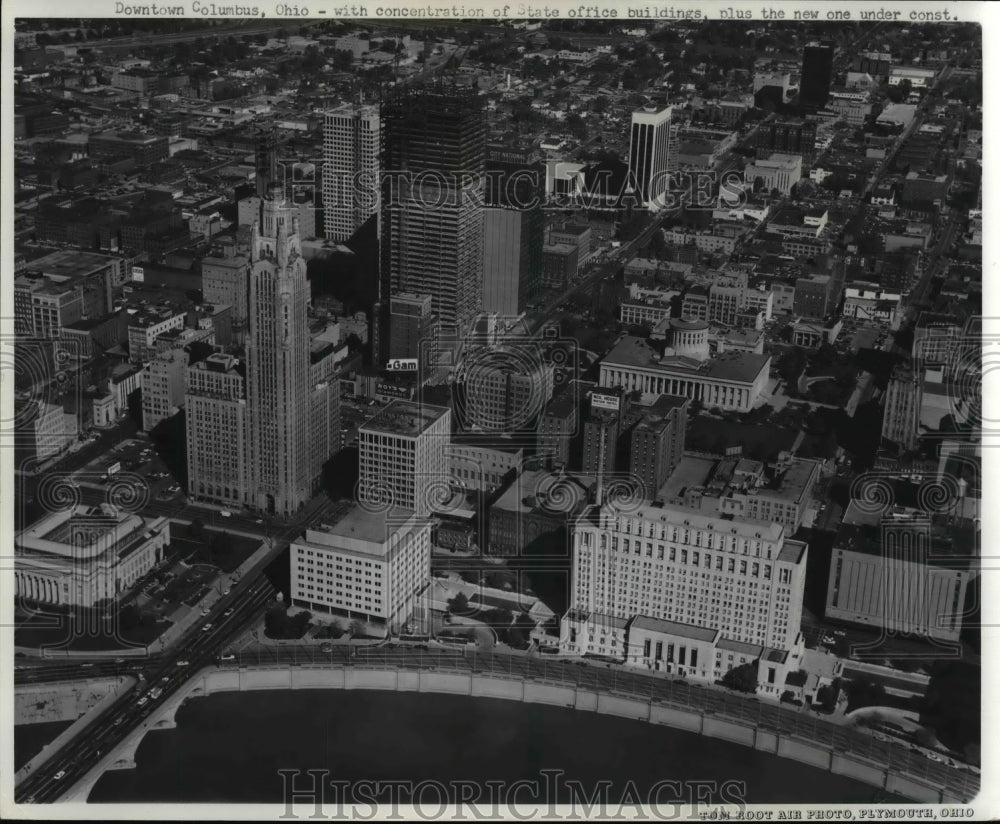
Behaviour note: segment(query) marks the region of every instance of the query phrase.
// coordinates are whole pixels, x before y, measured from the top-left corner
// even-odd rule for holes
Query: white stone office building
[[[714,681],[742,662],[761,661],[761,683],[777,689],[802,653],[800,626],[807,554],[806,544],[786,538],[782,525],[752,523],[722,516],[708,516],[686,508],[646,503],[626,513],[611,505],[593,506],[574,522],[571,608],[561,623],[561,646],[564,653],[600,655],[645,668]]]
[[[451,426],[451,409],[398,400],[391,403],[359,429],[359,478],[358,499],[370,507],[401,508],[415,512],[418,517],[426,517],[433,510],[436,496],[443,495],[450,482],[449,449]]]
[[[430,580],[431,532],[430,521],[416,517],[412,511],[371,512],[360,506],[355,506],[338,522],[306,530],[305,535],[291,543],[291,604],[317,612],[382,624],[390,632],[402,632],[411,620],[422,621],[424,617],[420,597]]]

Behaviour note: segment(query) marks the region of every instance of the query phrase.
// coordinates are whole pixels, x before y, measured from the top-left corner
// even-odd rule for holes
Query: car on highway
[[[66,775],[66,771],[64,770],[59,770],[53,777],[54,780],[61,780]]]
[[[137,702],[138,706],[144,706],[149,700],[148,696],[143,695],[139,698]]]
[[[208,608],[204,608],[200,611],[202,616],[206,616],[210,613]]]
[[[224,618],[229,616],[234,612],[234,608],[230,606],[223,614]]]
[[[930,760],[934,762],[941,763],[945,763],[945,759],[937,753],[931,752],[925,752],[924,755]]]
[[[222,595],[225,596],[229,595],[231,591],[231,588],[227,588],[223,591]]]
[[[846,632],[842,630],[833,630],[833,635],[835,636],[842,637],[846,636]]]
[[[124,719],[124,716],[120,716],[114,720],[113,725],[114,726],[119,726],[123,723]]]
[[[176,662],[177,667],[186,667],[190,664],[189,663],[186,659],[181,659]]]
[[[219,660],[223,662],[227,661],[231,661],[235,660],[236,656],[232,653],[227,653],[220,655]]]
[[[202,627],[202,632],[208,632],[213,628],[213,624],[212,623],[208,623]]]

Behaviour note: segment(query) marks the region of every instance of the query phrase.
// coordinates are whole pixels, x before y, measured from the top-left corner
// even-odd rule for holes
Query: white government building
[[[708,340],[709,326],[707,322],[690,318],[672,318],[670,322],[671,346],[660,352],[644,339],[632,336],[624,336],[600,363],[599,385],[605,388],[620,387],[627,391],[639,390],[644,393],[678,395],[703,402],[705,406],[744,412],[751,410],[767,386],[770,368],[770,356],[740,351],[731,351],[710,357]]]
[[[713,682],[738,665],[759,661],[759,678],[763,691],[780,692],[788,674],[797,669],[804,651],[800,629],[807,555],[806,544],[786,538],[782,525],[752,523],[720,515],[708,516],[682,507],[654,505],[647,501],[628,513],[608,504],[592,507],[574,523],[571,608],[561,622],[560,647],[565,654],[605,656],[634,666]]]
[[[15,536],[15,570],[16,592],[19,597],[44,604],[91,607],[104,600],[116,600],[163,560],[164,549],[170,541],[170,523],[166,517],[149,518],[119,512],[111,506],[93,507],[78,505],[67,510],[51,513]]]
[[[305,535],[291,543],[291,604],[311,610],[383,624],[388,631],[400,632],[411,619],[423,620],[419,596],[430,582],[431,525],[429,520],[417,517],[412,511],[397,509],[378,513],[356,505],[338,522],[306,530]]]

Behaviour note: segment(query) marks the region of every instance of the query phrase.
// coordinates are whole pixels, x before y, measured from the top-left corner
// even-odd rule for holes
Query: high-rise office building
[[[422,342],[428,342],[433,335],[434,321],[431,295],[417,295],[405,292],[392,295],[390,302],[390,332],[389,357],[393,359],[399,358],[420,359]]]
[[[545,170],[538,155],[529,151],[505,150],[501,147],[492,147],[488,153],[486,205],[484,220],[483,282],[483,312],[509,317],[520,314],[541,285],[544,238],[544,222],[543,207]]]
[[[482,100],[474,88],[440,82],[394,91],[383,103],[381,115],[384,127],[382,214],[382,248],[380,301],[387,310],[389,294],[403,291],[430,295],[440,323],[463,334],[482,306],[483,214],[486,125]]]
[[[571,608],[562,622],[561,646],[572,653],[600,652],[624,659],[629,663],[686,674],[707,680],[719,677],[739,662],[739,650],[776,671],[765,675],[765,681],[781,684],[777,670],[794,669],[795,654],[801,654],[800,625],[808,548],[804,543],[786,538],[784,527],[709,516],[689,508],[646,504],[624,513],[614,504],[594,506],[577,518],[573,528],[573,562]],[[650,654],[654,643],[667,655]]]
[[[278,161],[278,142],[276,128],[271,125],[258,130],[255,140],[255,192],[258,197],[267,197],[275,185],[281,186],[284,182],[279,178],[280,171]]]
[[[248,478],[247,469],[247,411],[245,366],[231,355],[214,354],[187,368],[185,379],[185,397],[188,485],[189,498],[240,507],[247,503]]]
[[[383,631],[400,633],[411,620],[419,622],[425,617],[422,600],[418,596],[430,582],[431,522],[405,510],[396,510],[389,513],[373,512],[357,505],[335,524],[324,523],[306,530],[304,535],[290,544],[292,604],[323,613],[365,620]]]
[[[301,254],[295,207],[273,197],[264,199],[262,223],[254,225],[251,242],[251,264],[248,300],[249,331],[246,348],[249,438],[253,448],[249,453],[250,506],[263,511],[289,515],[305,503],[315,490],[319,467],[310,442],[310,343],[307,310],[310,297],[305,261]]]
[[[834,47],[828,44],[812,43],[804,47],[799,97],[800,103],[803,107],[820,108],[826,105],[829,95],[832,79],[834,55]]]
[[[396,400],[359,428],[359,501],[370,506],[411,510],[421,518],[429,516],[438,497],[444,494],[450,478],[448,451],[451,428],[451,411],[447,408]]]
[[[658,111],[653,106],[632,112],[629,157],[629,184],[635,187],[635,196],[644,204],[652,203],[665,193],[668,187],[667,175],[671,166],[670,151],[672,106]]]
[[[380,162],[382,134],[382,122],[377,106],[346,104],[326,113],[325,118],[323,188],[324,222],[325,237],[336,242],[344,242],[351,238],[362,225],[377,212],[380,180]]]
[[[653,498],[677,466],[683,456],[685,433],[690,402],[687,398],[663,395],[650,409],[637,412],[641,416],[631,429],[629,437],[629,472],[643,483],[644,497]]]

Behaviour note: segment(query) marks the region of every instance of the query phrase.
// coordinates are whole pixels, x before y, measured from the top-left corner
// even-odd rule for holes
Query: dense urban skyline
[[[103,797],[121,770],[144,774],[138,742],[190,697],[233,689],[294,688],[461,692],[640,718],[808,764],[907,803],[965,805],[981,790],[982,267],[982,38],[975,25],[517,20],[409,25],[346,20],[170,26],[136,20],[48,21],[17,19],[14,104],[15,532],[17,730],[81,718],[64,736],[15,747],[16,801],[35,804]],[[276,777],[273,803],[288,801],[288,782]],[[848,803],[824,793],[817,777],[815,803]]]

